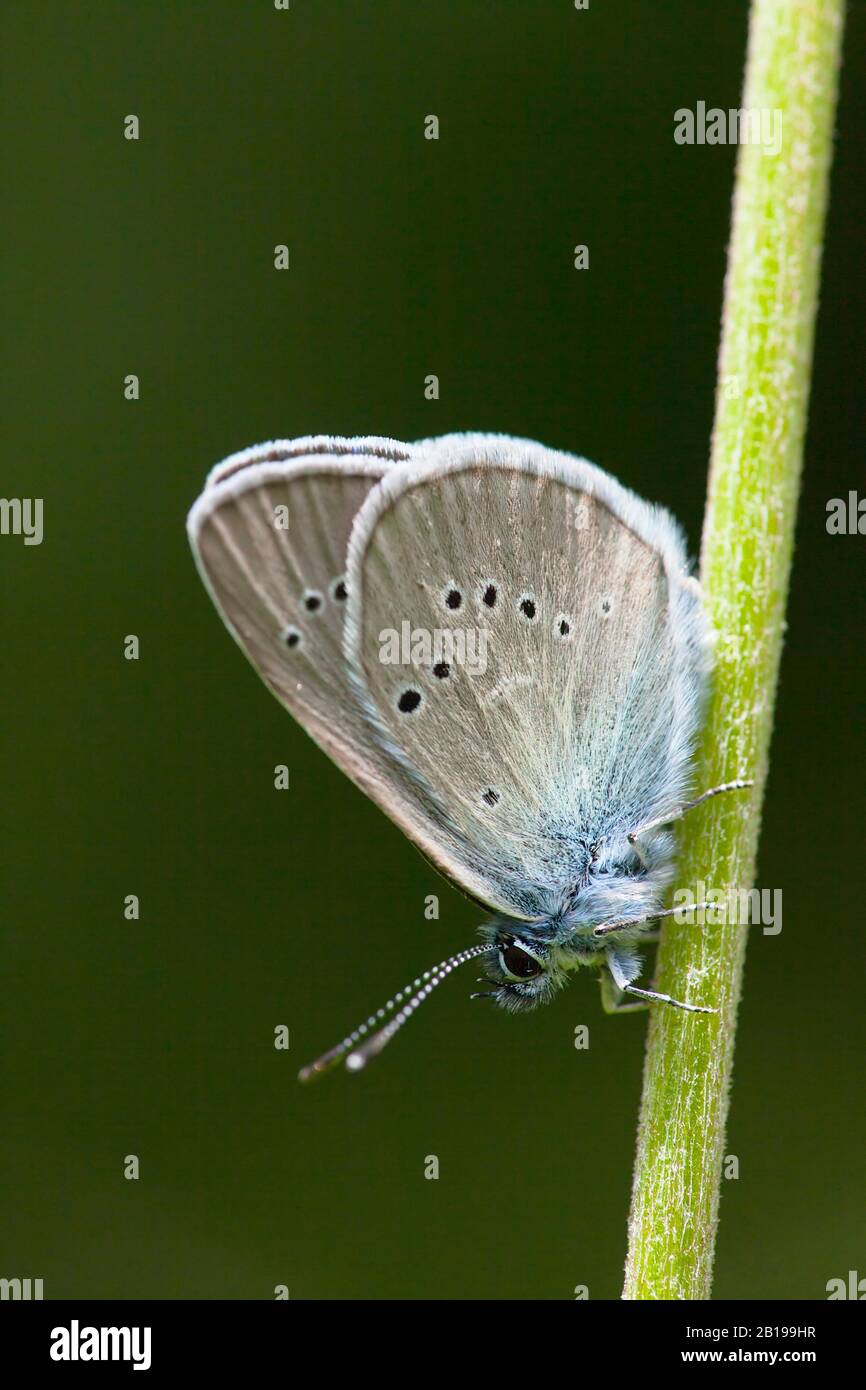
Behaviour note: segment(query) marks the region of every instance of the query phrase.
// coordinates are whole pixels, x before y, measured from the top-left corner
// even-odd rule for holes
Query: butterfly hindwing
[[[205,490],[190,513],[189,534],[203,580],[229,629],[271,690],[332,756],[339,746],[352,749],[365,734],[346,681],[342,636],[346,597],[345,557],[348,537],[357,511],[390,463],[371,454],[307,453],[288,444],[263,446],[232,457],[212,472]]]
[[[346,550],[354,518],[389,466],[414,457],[415,448],[388,440],[331,440],[317,438],[263,445],[230,457],[210,472],[204,491],[189,513],[188,532],[199,571],[221,617],[268,687],[329,756],[379,805],[439,870],[470,895],[489,902],[488,883],[476,874],[449,832],[445,811],[417,777],[405,775],[401,762],[378,739],[350,681],[343,651],[343,624],[347,603]]]
[[[251,467],[268,463],[287,463],[297,459],[311,462],[318,458],[330,460],[341,459],[370,459],[380,461],[384,468],[395,462],[406,462],[417,453],[416,446],[381,437],[350,437],[317,435],[290,440],[273,441],[248,448],[230,455],[212,468],[206,479],[206,488],[224,481]]]

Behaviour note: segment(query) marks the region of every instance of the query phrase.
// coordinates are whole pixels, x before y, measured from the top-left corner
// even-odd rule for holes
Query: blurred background
[[[748,17],[746,3],[501,3],[255,3],[8,3],[1,20],[4,330],[0,336],[5,496],[44,497],[44,544],[1,538],[5,675],[2,1276],[43,1277],[45,1297],[270,1298],[279,1283],[295,1298],[570,1299],[583,1283],[593,1299],[619,1296],[646,1019],[607,1019],[588,975],[538,1014],[515,1018],[467,1001],[469,978],[451,981],[370,1072],[301,1089],[295,1072],[419,971],[471,940],[480,913],[433,873],[393,826],[334,768],[268,694],[222,627],[192,566],[183,521],[212,462],[258,440],[319,432],[419,437],[460,428],[518,433],[588,456],[645,497],[669,504],[699,548],[735,149],[675,145],[672,113],[681,106],[738,106]],[[827,1280],[866,1270],[862,829],[864,537],[826,534],[826,501],[865,487],[862,440],[865,6],[850,6],[802,503],[758,882],[783,891],[783,932],[750,937],[728,1142],[741,1176],[723,1185],[716,1297],[824,1298]],[[275,764],[290,766],[291,791],[273,789]],[[573,269],[575,244],[590,246],[590,270]],[[289,245],[291,270],[274,270],[276,244]],[[139,142],[122,138],[126,115],[140,117]],[[422,138],[427,114],[440,117],[439,142]],[[140,660],[123,659],[125,635],[140,637]],[[590,1050],[574,1050],[576,1025],[590,1025]],[[440,895],[440,920],[424,920],[427,894]],[[140,896],[140,920],[124,920],[126,895]],[[427,374],[440,376],[440,400],[424,399]],[[127,1154],[139,1156],[139,1181],[122,1176]],[[272,1045],[279,1024],[291,1029],[288,1053]],[[123,398],[129,373],[140,377],[140,400]],[[426,1156],[438,1156],[440,1180],[424,1179]]]

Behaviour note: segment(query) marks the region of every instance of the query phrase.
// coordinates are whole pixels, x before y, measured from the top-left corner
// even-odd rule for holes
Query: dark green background
[[[47,1297],[267,1298],[284,1282],[294,1298],[571,1298],[578,1283],[595,1299],[619,1295],[645,1019],[607,1020],[588,976],[543,1012],[515,1019],[467,1001],[468,978],[452,982],[370,1072],[302,1090],[295,1071],[420,969],[471,941],[479,913],[433,875],[396,829],[327,761],[261,686],[211,610],[187,549],[183,518],[212,462],[257,440],[315,432],[417,437],[462,428],[516,432],[587,455],[644,496],[669,504],[699,545],[734,151],[674,145],[673,111],[684,104],[738,105],[746,31],[744,3],[504,3],[293,0],[288,14],[259,3],[13,3],[2,14],[3,495],[44,497],[46,537],[39,549],[2,537],[5,686],[2,1276],[43,1277]],[[826,535],[825,501],[863,486],[862,436],[864,11],[850,13],[798,543],[758,882],[784,892],[784,932],[750,941],[728,1144],[741,1176],[723,1187],[716,1295],[822,1297],[828,1279],[866,1268],[862,862],[864,538]],[[125,894],[141,895],[141,922],[123,920]],[[290,765],[291,792],[273,790],[273,766]],[[590,245],[589,273],[571,268],[576,242]],[[291,271],[273,270],[273,246],[291,246]],[[422,139],[425,114],[441,117],[439,143]],[[123,377],[140,375],[141,401],[123,400]],[[273,1050],[276,1024],[290,1025],[291,1052]],[[123,140],[125,114],[141,117],[140,142]],[[121,656],[126,633],[142,641],[137,665]],[[440,375],[441,400],[424,401],[423,377]],[[575,1024],[590,1024],[590,1051],[573,1049]],[[141,1157],[140,1181],[123,1180],[125,1154]],[[429,892],[441,894],[440,922],[422,917]],[[425,1155],[439,1155],[441,1180],[424,1181]]]

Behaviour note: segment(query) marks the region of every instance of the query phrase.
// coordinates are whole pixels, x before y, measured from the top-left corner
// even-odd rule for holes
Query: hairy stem
[[[843,19],[843,0],[753,0],[743,108],[764,114],[768,137],[781,122],[781,145],[777,153],[759,143],[741,143],[737,168],[701,572],[708,615],[718,635],[713,689],[698,764],[697,791],[739,777],[755,777],[754,789],[714,798],[683,822],[678,886],[744,890],[752,886],[779,665],[805,424]],[[657,1006],[650,1021],[632,1200],[624,1297],[632,1299],[696,1299],[710,1295],[729,1092],[747,926],[677,924],[670,918],[658,952],[657,988],[678,998],[716,1007],[720,1014],[710,1018]]]

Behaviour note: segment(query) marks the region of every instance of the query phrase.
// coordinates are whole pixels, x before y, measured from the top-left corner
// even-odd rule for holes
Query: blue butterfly
[[[509,1011],[525,1010],[549,999],[580,965],[599,970],[604,1008],[623,1012],[658,1001],[699,1014],[713,1011],[635,985],[642,965],[636,947],[649,939],[674,873],[673,821],[709,797],[752,784],[738,779],[689,799],[692,764],[711,664],[708,629],[679,528],[668,512],[641,500],[596,466],[527,440],[465,433],[406,445],[389,439],[313,437],[264,445],[233,455],[212,470],[187,524],[200,575],[225,623],[271,690],[332,759],[388,814],[438,870],[492,915],[476,944],[433,966],[300,1075],[306,1081],[342,1059],[355,1071],[381,1050],[438,984],[465,961],[482,963],[487,996]]]

